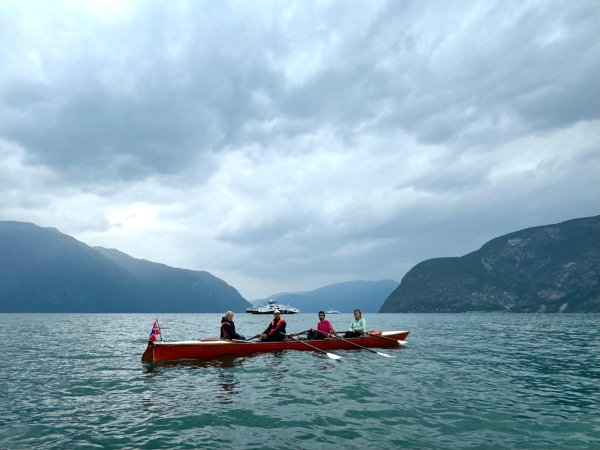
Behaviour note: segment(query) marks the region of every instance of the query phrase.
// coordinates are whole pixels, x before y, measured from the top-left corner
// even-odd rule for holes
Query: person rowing
[[[235,325],[233,321],[234,313],[231,311],[227,311],[224,316],[221,320],[221,327],[220,338],[228,340],[245,340],[244,336],[237,333],[235,329]]]
[[[286,328],[286,324],[283,318],[281,318],[281,314],[279,310],[274,310],[274,318],[269,325],[265,331],[261,334],[254,337],[260,337],[262,341],[283,341],[285,338]]]
[[[332,337],[336,335],[335,331],[330,321],[326,320],[324,311],[319,311],[318,315],[319,321],[317,325],[317,329],[311,328],[307,334],[307,339],[324,339],[327,337]]]
[[[350,338],[359,337],[366,333],[366,323],[364,318],[362,318],[362,312],[358,309],[354,309],[354,319],[350,325],[350,329],[345,333],[344,338]]]

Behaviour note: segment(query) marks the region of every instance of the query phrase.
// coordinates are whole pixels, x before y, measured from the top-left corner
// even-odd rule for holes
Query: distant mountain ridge
[[[423,261],[412,268],[403,278],[400,285],[385,301],[379,312],[532,312],[600,312],[600,216],[565,221],[558,224],[529,228],[493,239],[485,244],[478,250],[458,258],[439,258]]]
[[[72,312],[95,313],[126,312],[222,312],[226,310],[243,311],[250,305],[235,289],[207,272],[198,272],[178,269],[133,258],[115,250],[97,250],[53,228],[45,228],[29,223],[6,221],[0,221],[0,312]]]
[[[205,271],[196,271],[175,268],[162,264],[134,258],[115,249],[108,249],[101,247],[93,247],[98,251],[118,264],[144,283],[161,302],[169,305],[169,312],[224,312],[229,309],[236,312],[244,312],[247,307],[252,306],[235,289],[222,280]]]
[[[394,280],[366,281],[356,280],[324,286],[313,291],[275,294],[267,298],[252,301],[253,305],[261,302],[265,304],[271,298],[276,298],[279,303],[286,304],[299,308],[301,313],[312,313],[324,310],[334,309],[344,313],[351,312],[355,309],[359,309],[365,313],[376,313],[384,301],[400,283]]]

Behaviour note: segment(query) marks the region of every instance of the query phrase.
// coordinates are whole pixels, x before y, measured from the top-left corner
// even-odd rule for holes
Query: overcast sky
[[[459,256],[477,249],[491,238],[524,228],[600,214],[600,12],[598,0],[484,1],[239,1],[1,1],[0,10],[0,220],[24,221],[55,228],[88,244],[118,249],[135,257],[193,270],[206,270],[228,282],[249,300],[280,292],[309,290],[341,281],[400,279],[415,264],[430,257]]]

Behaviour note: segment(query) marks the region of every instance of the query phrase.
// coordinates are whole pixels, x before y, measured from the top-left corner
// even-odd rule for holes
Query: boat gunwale
[[[162,341],[154,342],[154,346],[178,346],[191,345],[195,346],[200,345],[219,345],[226,344],[233,345],[231,344],[250,345],[281,344],[293,342],[295,340],[275,341],[254,341],[232,340],[227,340],[216,338],[206,338],[208,339],[203,339],[187,341],[177,341],[169,342]],[[386,337],[405,333],[409,332],[405,330],[381,332],[381,336]],[[346,340],[352,342],[357,340],[372,339],[376,339],[377,335],[372,336],[364,336],[353,338],[343,338]],[[307,342],[332,341],[340,341],[339,339],[331,338],[327,338],[325,339],[310,340]]]
[[[141,360],[145,362],[162,361],[171,361],[187,359],[209,359],[224,356],[242,356],[251,354],[275,352],[287,350],[308,351],[315,351],[310,346],[316,347],[320,350],[353,350],[357,348],[356,344],[372,348],[396,348],[400,346],[399,340],[405,339],[410,332],[404,331],[382,332],[381,336],[388,339],[383,339],[377,336],[364,336],[342,340],[332,338],[313,340],[309,340],[310,345],[305,345],[306,340],[298,341],[294,339],[282,341],[266,342],[227,341],[216,338],[209,340],[164,342],[157,342],[149,343],[147,348]]]

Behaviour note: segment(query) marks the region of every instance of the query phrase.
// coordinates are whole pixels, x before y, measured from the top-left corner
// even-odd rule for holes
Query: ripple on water
[[[336,351],[343,358],[337,362],[310,352],[286,352],[237,358],[142,365],[140,358],[153,317],[146,315],[2,315],[1,339],[8,344],[0,369],[0,448],[279,448],[353,448],[531,448],[599,448],[600,418],[600,356],[599,315],[364,315],[379,329],[411,329],[407,348],[387,350],[395,359],[360,351]],[[160,318],[167,340],[194,338],[218,327],[219,315],[164,315]],[[237,327],[248,334],[264,328],[264,317],[239,317]],[[307,329],[315,317],[302,314],[288,319],[289,328]],[[339,329],[352,317],[343,313],[333,319]]]

